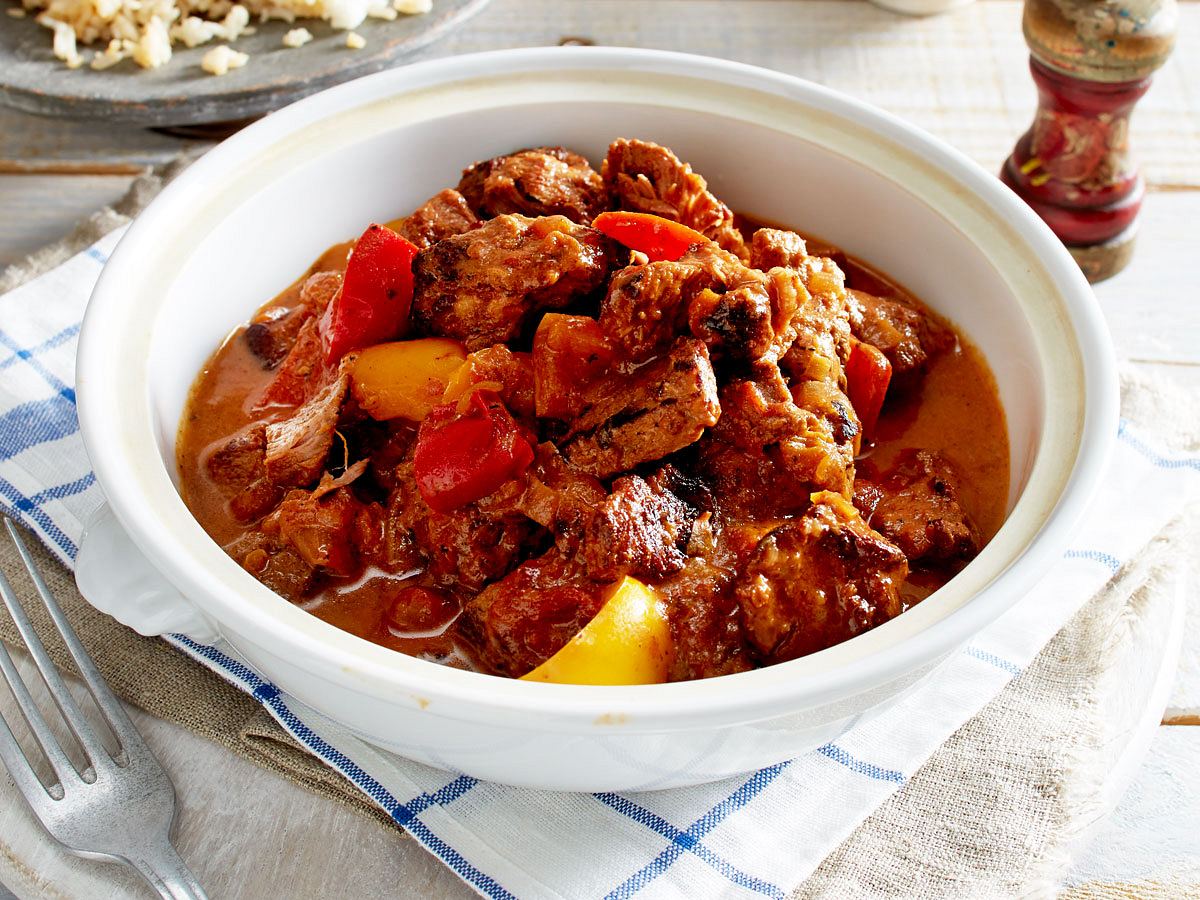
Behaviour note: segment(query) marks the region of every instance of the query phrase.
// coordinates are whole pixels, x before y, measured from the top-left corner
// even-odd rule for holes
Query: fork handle
[[[137,857],[130,859],[131,864],[165,900],[207,900],[207,895],[167,838],[153,847],[149,847]]]

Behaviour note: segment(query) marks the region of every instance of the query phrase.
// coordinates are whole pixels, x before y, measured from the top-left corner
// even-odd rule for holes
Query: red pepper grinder
[[[1131,258],[1145,185],[1129,153],[1129,118],[1135,104],[1149,88],[1153,73],[1166,61],[1174,45],[1177,23],[1176,0],[1026,0],[1023,19],[1024,36],[1031,51],[1030,66],[1040,99],[1034,124],[1018,141],[1001,174],[1002,179],[1036,211],[1066,245],[1091,283],[1119,272]]]

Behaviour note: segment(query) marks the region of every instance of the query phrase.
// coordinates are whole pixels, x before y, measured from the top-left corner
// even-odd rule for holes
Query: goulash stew
[[[986,363],[966,339],[889,278],[830,245],[734,214],[673,151],[653,143],[618,138],[599,170],[563,147],[529,149],[475,164],[411,214],[327,250],[304,275],[229,337],[199,374],[182,422],[177,454],[184,498],[204,529],[248,572],[284,598],[337,627],[408,655],[503,676],[565,682],[627,684],[707,678],[788,660],[837,644],[895,617],[939,587],[976,555],[1004,518],[1009,472],[1004,416]]]

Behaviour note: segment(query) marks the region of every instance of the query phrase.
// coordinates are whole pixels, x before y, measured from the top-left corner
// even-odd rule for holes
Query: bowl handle
[[[212,621],[187,600],[150,564],[128,536],[108,506],[103,504],[90,518],[86,524],[75,563],[75,579],[80,592],[92,606],[146,636],[180,633],[200,643],[211,643],[221,636]]]

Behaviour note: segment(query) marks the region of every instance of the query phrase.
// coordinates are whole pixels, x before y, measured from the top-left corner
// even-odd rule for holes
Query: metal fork
[[[0,571],[0,594],[58,709],[89,761],[82,771],[76,770],[40,713],[6,649],[0,642],[0,668],[28,725],[58,780],[49,787],[42,783],[4,718],[0,715],[0,759],[46,831],[69,851],[84,858],[122,862],[134,868],[165,898],[204,900],[205,894],[169,841],[175,814],[175,795],[172,783],[100,675],[47,588],[12,520],[0,516],[28,571],[34,585],[120,748],[112,757],[68,691],[6,577]]]

